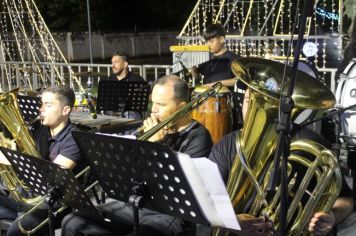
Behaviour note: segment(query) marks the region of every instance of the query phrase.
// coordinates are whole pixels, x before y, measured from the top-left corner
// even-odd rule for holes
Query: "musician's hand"
[[[242,231],[239,235],[254,236],[268,236],[272,235],[271,231],[272,227],[272,223],[264,218],[265,217],[261,217],[255,218],[257,217],[247,214],[240,214],[236,216],[241,227]]]
[[[144,120],[143,124],[145,128],[144,127],[144,132],[146,132],[158,124],[159,122],[154,113],[151,113],[151,116]],[[155,142],[162,140],[167,133],[167,130],[164,128],[160,130],[154,135],[150,138],[149,137],[148,141]]]
[[[333,213],[332,212],[328,213],[324,212],[316,212],[310,221],[308,230],[318,236],[321,235],[327,235],[333,227],[335,223],[335,218]]]

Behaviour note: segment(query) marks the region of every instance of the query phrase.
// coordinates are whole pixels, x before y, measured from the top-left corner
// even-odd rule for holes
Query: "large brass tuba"
[[[237,152],[229,177],[227,187],[236,214],[247,213],[257,216],[266,214],[274,224],[274,229],[279,230],[278,218],[279,214],[280,193],[277,188],[273,197],[266,194],[267,184],[270,178],[269,174],[272,168],[273,157],[275,152],[277,135],[275,121],[278,117],[279,101],[281,90],[286,91],[290,80],[287,76],[287,84],[285,88],[281,88],[284,65],[278,62],[254,58],[246,58],[232,62],[232,69],[236,76],[244,82],[250,90],[249,107],[246,114],[244,126],[237,136],[236,144]],[[336,159],[333,153],[321,145],[310,140],[292,140],[291,147],[291,154],[288,160],[288,187],[290,204],[287,215],[288,235],[306,235],[308,222],[314,212],[330,210],[338,195],[341,187],[341,173]],[[292,97],[295,103],[295,107],[292,113],[292,121],[304,109],[324,109],[331,108],[336,101],[331,91],[318,81],[302,72],[298,71],[294,93]],[[216,230],[213,234],[218,235],[228,234],[225,230]],[[286,75],[290,74],[291,68],[287,67]]]
[[[22,152],[33,156],[40,157],[40,155],[30,134],[28,128],[25,124],[19,110],[19,106],[17,100],[17,94],[19,89],[17,88],[5,93],[0,95],[0,119],[2,123],[7,129],[10,133],[13,139],[17,145],[17,149]],[[11,166],[0,164],[0,169],[1,179],[16,201],[31,205],[35,204],[39,201],[40,197],[30,198],[23,197],[19,190],[21,188],[26,190],[27,188],[23,183],[17,176],[13,170]],[[6,139],[0,141],[0,146],[6,146],[7,141]]]

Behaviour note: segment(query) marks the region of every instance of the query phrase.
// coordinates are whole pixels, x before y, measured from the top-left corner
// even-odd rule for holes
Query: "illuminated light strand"
[[[318,7],[315,12],[318,15],[326,18],[330,20],[337,20],[338,22],[339,18],[338,14],[332,13],[333,12],[328,12],[323,9],[319,7]]]

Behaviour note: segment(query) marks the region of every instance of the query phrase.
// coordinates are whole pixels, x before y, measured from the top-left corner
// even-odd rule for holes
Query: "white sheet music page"
[[[190,158],[188,154],[178,153],[178,157],[179,161],[196,197],[205,216],[211,224],[213,226],[237,230],[242,230],[236,218],[231,201],[228,195],[226,188],[219,171],[217,165],[213,162],[206,158]]]

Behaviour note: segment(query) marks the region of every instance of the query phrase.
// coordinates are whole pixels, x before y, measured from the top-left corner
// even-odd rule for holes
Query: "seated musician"
[[[112,81],[133,82],[145,82],[145,80],[139,75],[129,70],[129,54],[123,51],[119,51],[119,52],[114,53],[111,60],[112,66],[112,71],[113,73],[107,78],[103,80],[106,80]],[[141,119],[141,115],[137,112],[131,111],[127,112],[125,112],[124,117],[127,118],[137,119],[137,120]]]
[[[210,152],[212,145],[212,141],[208,130],[188,116],[183,118],[169,128],[164,128],[151,137],[149,141],[162,143],[167,145],[176,151],[188,154],[192,157],[206,157]],[[133,215],[131,206],[127,203],[114,200],[105,204],[99,206],[100,210],[106,213],[115,224],[110,228],[100,224],[88,218],[81,217],[74,214],[69,215],[62,221],[62,235],[116,235],[118,234],[123,235],[132,231],[132,223]],[[169,75],[158,79],[154,85],[152,92],[152,101],[151,116],[144,121],[145,132],[146,131],[163,121],[178,110],[186,105],[190,97],[188,85],[184,80],[174,75]],[[147,209],[143,209],[139,211],[141,235],[177,235],[183,231],[183,220]]]
[[[310,220],[308,230],[316,235],[327,235],[335,225],[349,216],[353,209],[353,202],[352,193],[344,178],[343,179],[342,188],[340,193],[330,212],[316,212]],[[209,159],[216,163],[225,183],[227,183],[232,166],[237,153],[236,148],[236,136],[239,131],[235,131],[223,137],[212,149],[212,151],[209,156]],[[242,235],[262,235],[273,235],[264,231],[264,230],[268,231],[272,224],[263,217],[259,217],[257,218],[248,214],[237,214],[238,220],[242,228]],[[321,136],[306,128],[301,126],[294,125],[292,132],[292,137],[299,139],[303,138],[315,141],[330,149],[330,144],[324,139]],[[249,100],[249,90],[246,90],[243,106],[243,117],[245,117]]]
[[[225,86],[229,88],[232,93],[236,84],[238,90],[233,93],[233,129],[233,131],[242,126],[242,120],[241,113],[239,104],[242,103],[242,95],[244,94],[239,93],[239,89],[243,90],[245,89],[245,85],[239,81],[237,81],[231,69],[231,65],[232,61],[239,58],[235,53],[231,51],[226,47],[225,42],[226,31],[223,25],[218,23],[216,24],[212,24],[208,26],[203,34],[206,43],[212,56],[210,60],[197,66],[193,66],[191,69],[191,73],[194,80],[196,80],[201,77],[203,77],[203,84],[206,86],[210,86],[217,82],[221,82]]]
[[[141,76],[129,71],[129,54],[125,52],[118,52],[114,53],[111,60],[112,66],[112,70],[113,74],[105,80],[110,80],[117,81],[115,80],[122,81],[128,81],[132,82],[139,81],[137,82],[144,81],[144,80]]]
[[[75,94],[71,88],[63,86],[46,88],[41,95],[42,104],[40,108],[40,122],[33,132],[33,136],[41,157],[66,168],[78,171],[81,167],[81,153],[70,132],[75,128],[69,118],[71,112],[75,101]],[[5,209],[8,214],[4,216],[0,216],[1,218],[14,219],[18,216],[18,213],[29,210],[29,206],[24,206],[24,204],[18,204],[10,197],[1,197],[0,202],[0,213],[2,212],[1,208],[10,206],[10,209]],[[31,229],[33,228],[47,218],[48,214],[47,209],[42,209],[34,212],[21,220],[22,227]],[[8,236],[23,235],[18,226],[18,217],[11,225],[7,233]],[[43,227],[34,234],[36,235],[44,235],[49,231],[48,227]]]

